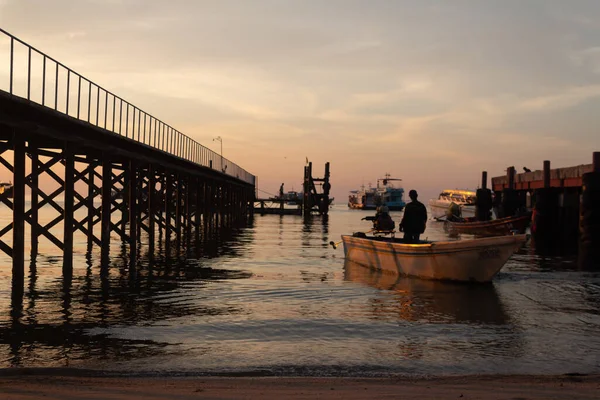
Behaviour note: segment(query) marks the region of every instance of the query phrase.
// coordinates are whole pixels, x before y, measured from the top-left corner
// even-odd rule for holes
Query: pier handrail
[[[4,30],[0,28],[1,35],[10,39],[9,64],[9,83],[8,91],[11,95],[23,98],[77,119],[166,153],[226,174],[253,185],[256,177],[224,157],[202,145],[168,124],[128,102],[46,54]],[[20,97],[16,92],[16,85],[15,45],[23,45],[27,53],[26,67],[27,71],[25,94]],[[41,87],[41,98],[38,102],[32,95],[32,56],[42,56]],[[54,95],[53,101],[47,101],[48,71],[54,72],[54,92],[48,93]],[[87,96],[87,102],[83,101],[82,88]],[[59,85],[61,76],[63,76],[62,86]],[[71,84],[72,77],[75,82],[76,87]],[[75,93],[75,101],[70,97]],[[4,90],[1,84],[0,90]]]

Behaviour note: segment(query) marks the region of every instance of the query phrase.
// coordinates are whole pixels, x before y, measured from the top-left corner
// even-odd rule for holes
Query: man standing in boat
[[[399,231],[404,233],[404,241],[414,243],[420,241],[420,236],[425,230],[427,218],[427,211],[425,206],[417,200],[418,195],[415,189],[409,191],[409,196],[412,201],[405,206],[403,218],[399,226]]]

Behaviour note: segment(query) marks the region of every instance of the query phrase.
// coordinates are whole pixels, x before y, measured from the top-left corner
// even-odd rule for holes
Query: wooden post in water
[[[182,186],[181,182],[182,176],[181,174],[177,174],[176,179],[176,183],[177,187],[176,192],[176,201],[175,216],[176,220],[175,225],[175,230],[177,251],[179,255],[181,248],[181,234],[182,202]]]
[[[551,174],[551,165],[549,160],[545,160],[543,163],[543,180],[544,188],[550,188]]]
[[[155,243],[154,245],[155,237],[155,213],[156,207],[155,202],[156,180],[156,173],[153,165],[149,163],[148,170],[148,188],[147,199],[148,221],[148,227],[149,255],[153,259]]]
[[[110,251],[111,211],[112,163],[108,156],[105,153],[102,163],[102,186],[101,193],[102,191],[101,208],[101,239],[102,243],[101,250],[101,256],[102,260],[101,265],[104,267],[108,267],[108,260]]]
[[[594,152],[593,156],[592,171],[583,175],[582,180],[582,193],[580,207],[580,235],[579,258],[579,266],[583,269],[597,269],[599,265],[600,255],[600,152]]]
[[[66,277],[72,276],[73,268],[73,248],[74,214],[74,190],[75,168],[74,154],[70,144],[66,144],[64,151],[65,170],[64,187],[64,196],[63,219],[64,229],[63,242],[64,246],[63,253],[63,276]]]
[[[487,171],[482,171],[482,179],[481,188],[477,189],[476,194],[476,219],[480,221],[486,221],[491,219],[492,199],[492,195],[491,190],[487,189]]]
[[[30,184],[31,190],[31,224],[30,222],[31,230],[31,255],[32,259],[36,257],[38,252],[38,242],[39,232],[38,219],[39,189],[39,170],[40,164],[37,149],[33,149],[30,144],[29,152],[31,161],[31,180]]]
[[[165,211],[165,248],[166,258],[170,257],[171,241],[171,234],[172,228],[171,224],[172,218],[173,187],[173,177],[172,172],[166,171],[166,184],[164,201]]]
[[[325,173],[324,177],[323,186],[322,185],[323,191],[320,206],[320,211],[321,215],[327,215],[329,208],[329,196],[331,185],[329,181],[330,177],[330,163],[326,161],[325,168]]]
[[[13,294],[21,296],[24,289],[24,247],[25,231],[24,227],[25,221],[25,141],[20,135],[15,135],[14,140],[13,181],[13,223],[12,270],[12,280]]]
[[[129,257],[129,268],[130,278],[134,277],[136,273],[137,251],[138,231],[137,227],[138,219],[138,202],[140,194],[138,194],[138,175],[136,169],[136,165],[134,161],[129,161],[129,171],[130,171],[128,184],[129,188]]]
[[[543,187],[535,191],[535,230],[536,246],[541,253],[550,252],[554,248],[560,235],[559,228],[560,209],[559,208],[559,189],[551,187],[551,164],[549,160],[543,161]]]
[[[199,255],[198,251],[200,244],[200,233],[201,221],[203,190],[202,191],[203,184],[199,178],[195,178],[195,189],[196,194],[195,203],[194,227],[195,231],[194,232],[194,241],[196,249],[197,255]]]
[[[131,173],[129,169],[130,167],[127,163],[123,163],[123,184],[121,200],[121,228],[124,235],[125,235],[126,230],[129,219],[129,206],[128,204],[130,196],[129,184],[130,174]],[[124,236],[121,240],[125,240]]]
[[[507,217],[515,215],[516,211],[518,208],[518,195],[515,190],[515,168],[516,167],[512,166],[507,169],[507,177],[508,183],[507,188],[503,190],[502,197],[502,214],[498,217]]]
[[[93,230],[95,214],[94,199],[95,190],[94,189],[94,180],[95,176],[94,171],[94,161],[93,157],[88,155],[86,158],[88,165],[88,190],[86,202],[87,211],[87,224],[88,236],[87,245],[88,251],[91,251],[93,244],[93,240],[94,236],[93,234],[94,230]]]

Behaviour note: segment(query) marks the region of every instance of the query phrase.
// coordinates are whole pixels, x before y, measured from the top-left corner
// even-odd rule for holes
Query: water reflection
[[[202,258],[185,260],[178,257],[170,257],[158,246],[158,253],[146,253],[139,260],[137,272],[132,279],[128,269],[128,253],[126,244],[121,245],[120,256],[113,258],[107,268],[103,267],[98,256],[98,265],[94,266],[95,259],[89,250],[85,256],[85,269],[78,269],[83,273],[68,274],[62,277],[52,277],[42,292],[37,288],[39,280],[36,258],[32,258],[27,289],[24,294],[13,293],[10,309],[11,318],[0,322],[0,355],[6,346],[8,352],[0,362],[0,366],[72,366],[89,359],[125,359],[156,355],[165,351],[165,344],[148,340],[131,338],[114,338],[101,334],[89,334],[94,328],[129,325],[142,326],[169,319],[189,316],[230,314],[243,313],[242,307],[207,305],[195,299],[185,299],[181,291],[182,285],[193,285],[201,292],[203,285],[251,277],[250,273],[237,269],[225,270],[207,267],[203,260],[222,255],[236,257],[243,251],[237,239],[242,231],[238,229],[228,229],[205,241],[207,245],[198,250]],[[246,233],[245,242],[252,241]]]
[[[383,273],[346,260],[344,264],[344,278],[349,281],[360,283],[377,289],[390,291],[392,295],[383,299],[379,298],[371,304],[373,312],[376,316],[394,316],[407,321],[418,321],[425,320],[430,322],[449,323],[471,323],[494,324],[500,325],[508,323],[508,317],[497,293],[494,285],[470,285],[430,280],[409,278]]]

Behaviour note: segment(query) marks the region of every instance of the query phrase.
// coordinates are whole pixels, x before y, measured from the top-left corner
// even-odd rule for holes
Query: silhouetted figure
[[[418,195],[416,190],[410,190],[409,195],[411,202],[407,204],[404,211],[404,215],[399,227],[399,231],[404,233],[404,238],[405,242],[419,242],[420,236],[425,230],[427,218],[427,211],[425,206],[417,200]]]
[[[282,183],[279,190],[279,198],[282,199],[283,199],[284,195],[284,183]]]
[[[389,214],[389,210],[387,206],[383,205],[383,206],[378,207],[376,217],[374,224],[375,229],[381,231],[393,231],[395,228],[395,223]]]
[[[527,172],[531,172],[531,170],[529,168],[525,167],[523,167],[523,169],[527,174]]]
[[[386,205],[377,207],[377,211],[375,216],[368,216],[361,219],[373,222],[373,227],[374,231],[385,232],[393,231],[395,228],[395,223],[390,216],[388,207]]]

